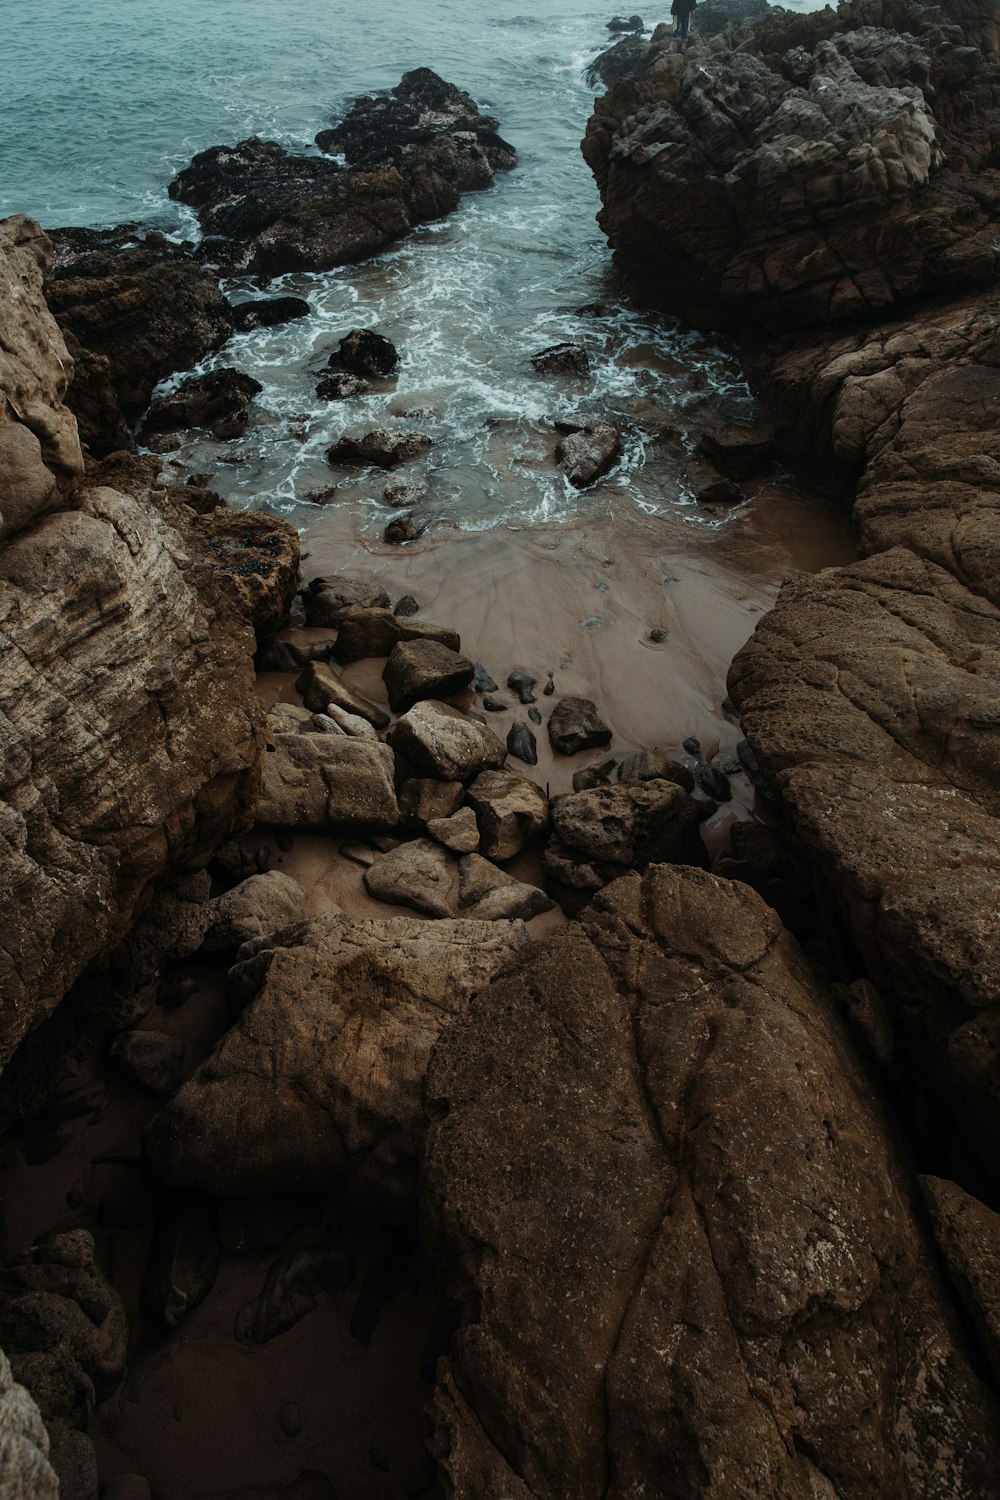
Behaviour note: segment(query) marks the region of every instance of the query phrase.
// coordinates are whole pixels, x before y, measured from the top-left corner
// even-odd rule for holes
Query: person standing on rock
[[[680,40],[681,50],[685,49],[687,42],[691,15],[696,6],[697,0],[672,0],[671,15],[675,20],[674,36]]]

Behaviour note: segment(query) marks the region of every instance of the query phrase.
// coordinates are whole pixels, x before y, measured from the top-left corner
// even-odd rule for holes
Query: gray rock
[[[48,1460],[49,1437],[37,1407],[26,1389],[15,1381],[6,1355],[0,1349],[0,1491],[6,1500],[59,1500],[59,1481]]]
[[[459,862],[459,914],[469,919],[488,920],[528,919],[551,909],[555,904],[548,895],[536,886],[517,880],[478,854],[470,854]]]
[[[324,628],[338,625],[349,611],[356,608],[388,608],[390,600],[386,591],[378,585],[337,575],[322,575],[311,580],[305,602],[307,625]]]
[[[361,436],[345,435],[327,450],[328,461],[333,464],[372,466],[393,468],[416,459],[431,446],[431,439],[422,433],[375,428]]]
[[[568,434],[559,441],[556,448],[556,459],[570,483],[577,488],[585,488],[607,473],[616,461],[621,449],[621,441],[618,429],[607,423],[599,422]]]
[[[209,952],[236,951],[244,942],[264,936],[302,918],[305,910],[305,896],[297,881],[281,871],[272,870],[252,876],[218,898],[214,905],[214,914],[206,931],[203,949]]]
[[[600,787],[557,798],[550,808],[554,835],[543,857],[543,867],[550,877],[577,888],[593,890],[622,873],[623,869],[641,869],[651,862],[699,862],[703,857],[697,832],[699,817],[688,793],[672,781],[659,780],[632,785]]]
[[[395,849],[378,857],[365,872],[364,881],[369,893],[377,899],[388,903],[408,906],[427,916],[440,918],[454,915],[457,867],[444,848],[433,839],[421,838],[400,845]]]
[[[521,721],[515,721],[509,729],[506,742],[509,754],[520,759],[526,764],[533,765],[537,764],[537,743],[533,732]]]
[[[411,475],[398,475],[387,480],[382,491],[382,502],[388,506],[400,508],[416,506],[427,495],[427,486],[423,481]]]
[[[397,825],[399,813],[393,782],[393,757],[387,746],[344,736],[285,734],[275,736],[275,748],[265,756],[263,792],[256,812],[259,822],[281,828],[350,828],[388,830]]]

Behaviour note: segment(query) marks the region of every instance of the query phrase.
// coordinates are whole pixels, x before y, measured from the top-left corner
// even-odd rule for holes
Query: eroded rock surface
[[[447,1256],[463,1315],[435,1394],[436,1449],[452,1494],[497,1497],[732,1496],[970,1497],[998,1494],[997,1408],[968,1361],[913,1208],[909,1183],[832,1003],[778,920],[748,889],[695,871],[659,866],[598,894],[582,922],[533,947],[451,1024],[434,1051],[426,1089],[431,1119],[423,1170],[428,1233]]]
[[[442,1028],[527,940],[523,924],[448,920],[428,923],[409,918],[356,922],[337,915],[306,922],[253,946],[231,974],[231,986],[246,1008],[239,1022],[148,1130],[147,1147],[157,1171],[170,1184],[225,1194],[300,1191],[329,1192],[334,1184],[348,1182],[360,1193],[389,1204],[412,1199],[416,1188],[416,1159],[423,1133],[421,1106],[423,1080],[430,1051]]]

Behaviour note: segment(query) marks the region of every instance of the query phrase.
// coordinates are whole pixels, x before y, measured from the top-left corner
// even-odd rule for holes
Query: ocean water
[[[423,428],[435,441],[423,468],[431,486],[426,520],[470,530],[543,523],[621,502],[704,529],[727,523],[695,505],[682,457],[708,400],[745,392],[737,365],[723,349],[621,299],[606,242],[595,221],[600,199],[578,147],[593,103],[584,67],[608,41],[609,6],[581,8],[571,0],[498,0],[486,9],[448,1],[383,0],[367,8],[330,0],[49,0],[9,11],[0,61],[0,214],[27,211],[48,226],[146,221],[184,238],[198,236],[193,215],[167,198],[169,178],[201,148],[258,134],[301,149],[358,94],[389,87],[410,67],[426,65],[472,93],[519,152],[520,165],[487,193],[467,195],[458,211],[362,266],[283,278],[270,288],[304,295],[313,309],[309,319],[236,339],[205,365],[236,364],[263,382],[250,431],[234,444],[194,434],[173,457],[180,469],[216,472],[216,485],[236,504],[273,507],[305,529],[321,523],[306,496],[339,481],[338,503],[355,508],[358,540],[376,546],[387,519],[376,477],[331,472],[324,453],[336,436],[386,419]],[[404,361],[393,393],[333,404],[317,401],[314,376],[342,335],[354,326],[374,326],[397,342]],[[569,489],[552,462],[554,421],[608,416],[624,430],[624,462],[606,483],[584,498]],[[589,381],[536,376],[529,365],[532,352],[566,338],[587,345],[594,371]],[[237,300],[259,288],[238,280],[226,288]],[[416,425],[402,414],[414,407],[422,413]],[[575,311],[596,301],[598,316]]]

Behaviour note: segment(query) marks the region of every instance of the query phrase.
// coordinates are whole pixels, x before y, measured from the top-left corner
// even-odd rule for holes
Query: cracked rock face
[[[226,1194],[329,1190],[337,1181],[388,1206],[411,1200],[416,1192],[416,1159],[423,1134],[422,1089],[429,1053],[441,1030],[528,940],[522,922],[446,921],[426,923],[410,918],[357,922],[333,915],[301,924],[253,944],[230,975],[231,990],[247,1006],[240,1020],[149,1129],[146,1147],[156,1170],[169,1184]]]
[[[912,1207],[910,1186],[831,1001],[776,918],[749,889],[691,870],[661,866],[621,880],[597,896],[582,921],[530,949],[458,1017],[435,1048],[426,1086],[430,1119],[423,1179],[427,1233],[448,1265],[464,1314],[434,1394],[435,1448],[452,1494],[498,1497],[732,1496],[970,1497],[996,1494],[998,1414],[968,1362]]]
[[[642,296],[698,322],[767,333],[870,316],[929,292],[958,291],[985,284],[996,276],[995,188],[989,178],[968,177],[989,163],[995,149],[997,82],[994,65],[934,12],[915,4],[883,5],[884,28],[867,24],[879,7],[845,7],[832,22],[829,13],[799,19],[800,45],[769,32],[767,20],[739,52],[722,39],[692,56],[670,55],[668,38],[654,38],[630,80],[620,81],[596,106],[583,148],[603,195],[601,221],[624,273]]]

